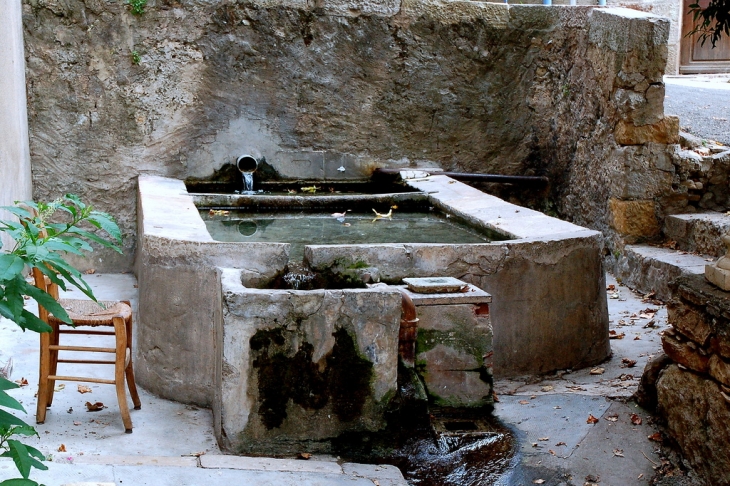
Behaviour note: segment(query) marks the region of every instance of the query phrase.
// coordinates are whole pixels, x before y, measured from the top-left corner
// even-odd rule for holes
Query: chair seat
[[[121,317],[126,321],[132,317],[132,310],[130,306],[123,302],[113,301],[98,301],[98,303],[91,300],[67,299],[59,299],[59,304],[65,309],[75,325],[92,326],[106,326],[113,325],[112,318],[117,316]],[[65,324],[54,316],[49,314],[49,323],[61,324]]]

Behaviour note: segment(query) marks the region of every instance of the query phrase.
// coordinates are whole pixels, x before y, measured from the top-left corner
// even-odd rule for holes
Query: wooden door
[[[683,15],[682,36],[680,50],[680,74],[703,73],[721,73],[730,72],[730,37],[723,35],[714,48],[708,39],[703,47],[698,40],[699,36],[697,34],[687,37],[687,33],[691,31],[696,24],[691,13],[689,13],[689,5],[695,3],[696,0],[683,0]],[[698,0],[701,7],[709,6],[709,0]]]

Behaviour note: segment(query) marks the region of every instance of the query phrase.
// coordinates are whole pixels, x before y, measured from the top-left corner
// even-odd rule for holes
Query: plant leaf
[[[3,391],[0,391],[0,406],[13,409],[18,410],[25,412],[24,407],[15,399]]]
[[[15,255],[11,254],[2,254],[0,257],[0,281],[9,280],[13,279],[23,271],[24,265],[22,259]]]
[[[13,425],[22,426],[30,426],[20,419],[9,413],[5,411],[0,409],[0,427],[4,427],[8,428]]]

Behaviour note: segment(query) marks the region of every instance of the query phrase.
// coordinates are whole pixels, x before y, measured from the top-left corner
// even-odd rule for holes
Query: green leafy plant
[[[713,48],[715,48],[718,41],[724,36],[730,36],[730,0],[710,0],[709,4],[703,8],[698,1],[689,5],[689,13],[693,13],[693,18],[696,23],[694,28],[686,35],[689,37],[695,34],[699,34],[698,39],[703,47],[707,40],[710,40]]]
[[[137,15],[142,15],[144,12],[147,4],[147,0],[127,0],[126,4],[127,3],[130,7],[131,13]]]
[[[90,287],[84,280],[81,273],[62,257],[67,253],[82,255],[93,250],[89,242],[94,242],[121,253],[120,244],[122,240],[121,232],[112,217],[85,204],[76,195],[68,195],[50,203],[21,202],[9,207],[1,208],[17,216],[17,221],[0,220],[0,231],[11,236],[15,243],[10,251],[0,246],[0,315],[17,324],[21,329],[39,332],[50,332],[50,328],[46,323],[24,308],[25,296],[34,300],[63,322],[71,323],[69,316],[53,297],[25,280],[24,270],[36,268],[62,289],[67,290],[67,283],[77,288],[92,299],[96,300]],[[29,476],[32,468],[48,469],[42,462],[44,456],[40,451],[11,437],[37,436],[35,429],[3,408],[26,412],[21,404],[6,392],[19,386],[0,376],[0,457],[11,457],[22,477],[0,482],[0,486],[38,486]],[[85,222],[107,234],[111,240],[80,227]]]
[[[137,65],[141,62],[141,56],[139,52],[135,50],[134,50],[132,51],[131,52],[131,58],[132,64]]]

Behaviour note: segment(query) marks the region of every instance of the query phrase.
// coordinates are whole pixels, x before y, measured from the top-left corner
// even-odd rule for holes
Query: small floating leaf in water
[[[302,192],[311,193],[313,194],[317,192],[315,191],[321,190],[321,187],[319,187],[315,185],[311,186],[301,187],[300,189]]]
[[[382,214],[373,209],[372,210],[375,214],[376,215],[374,220],[372,221],[376,221],[380,219],[391,219],[392,217],[393,208],[391,206],[391,208],[388,213],[384,214]]]
[[[223,210],[210,209],[209,214],[209,215],[214,216],[224,216],[229,214],[230,212],[231,211]]]

